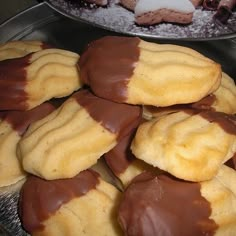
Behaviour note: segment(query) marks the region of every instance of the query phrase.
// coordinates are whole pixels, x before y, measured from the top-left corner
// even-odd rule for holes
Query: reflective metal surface
[[[42,3],[23,12],[4,23],[0,27],[0,44],[12,40],[22,40],[29,39],[42,40],[51,44],[57,47],[81,53],[85,46],[91,41],[106,35],[119,35],[118,33],[94,27],[93,25],[90,25],[70,19],[61,15],[54,11],[44,3]],[[163,40],[151,38],[144,38],[147,40],[158,43],[172,43],[187,46],[195,49],[207,56],[213,59],[222,65],[223,70],[234,78],[236,78],[236,38],[210,41],[189,41]],[[16,185],[0,189],[0,232],[4,230],[14,236],[22,236],[26,235],[21,226],[18,214],[18,200],[21,183],[16,184]]]
[[[134,13],[121,6],[117,0],[109,0],[107,7],[98,7],[94,4],[86,4],[82,1],[74,0],[45,0],[50,7],[65,16],[78,21],[88,23],[98,27],[119,33],[136,36],[160,39],[191,40],[189,41],[204,40],[210,40],[231,38],[236,36],[236,13],[234,10],[231,16],[225,24],[222,23],[214,18],[215,11],[209,11],[201,7],[197,7],[193,15],[192,23],[186,25],[166,23],[162,23],[147,27],[148,26],[138,26],[135,22]]]

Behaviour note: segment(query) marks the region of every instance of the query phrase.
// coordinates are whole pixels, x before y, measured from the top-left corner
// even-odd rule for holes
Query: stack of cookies
[[[2,177],[0,179],[1,186],[13,184],[25,177],[20,195],[19,206],[19,216],[25,230],[32,235],[129,235],[171,235],[175,236],[204,235],[233,235],[236,229],[236,179],[235,164],[236,140],[236,87],[233,79],[223,72],[219,64],[192,49],[176,45],[151,43],[135,37],[119,37],[107,36],[90,43],[81,54],[51,47],[38,49],[21,55],[17,53],[8,56],[0,62],[0,88],[1,94],[0,111],[0,144]],[[19,51],[20,44],[29,42],[11,42],[1,47],[11,44],[12,51]],[[97,171],[98,165],[102,161],[102,171]]]

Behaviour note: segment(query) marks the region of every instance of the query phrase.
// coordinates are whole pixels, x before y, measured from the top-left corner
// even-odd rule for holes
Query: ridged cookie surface
[[[79,58],[79,55],[73,52],[59,49],[45,49],[22,57],[6,60],[0,62],[0,110],[28,110],[52,98],[57,98],[67,96],[74,92],[76,90],[82,86],[79,78],[79,74],[76,65]]]
[[[235,114],[236,112],[236,86],[234,80],[230,76],[223,72],[222,74],[222,78],[220,87],[214,92],[210,95],[206,97],[192,105],[192,107],[200,109],[212,109],[216,111],[223,112],[230,114]]]
[[[119,203],[120,193],[115,187],[102,180],[97,173],[91,170],[87,170],[70,179],[46,181],[34,176],[29,177],[23,186],[20,195],[20,216],[24,229],[33,236],[79,236],[84,235],[90,236],[94,235],[105,236],[115,236],[122,235],[120,228],[116,219],[117,205]]]
[[[48,116],[41,120],[32,124],[19,143],[19,155],[25,170],[31,173],[46,179],[70,178],[82,171],[94,165],[101,156],[108,151],[113,148],[120,139],[125,136],[138,125],[141,117],[142,111],[140,107],[131,105],[115,103],[95,96],[87,90],[80,90],[67,100],[55,111]]]
[[[224,113],[208,111],[198,111],[192,110],[190,111],[182,111],[162,116],[158,119],[154,119],[139,126],[135,137],[131,145],[131,149],[135,156],[140,159],[161,169],[166,171],[179,178],[191,181],[199,181],[208,180],[214,177],[223,163],[233,157],[236,151],[236,117],[232,115],[228,115]]]
[[[39,51],[50,47],[49,45],[41,41],[33,40],[35,41],[29,40],[22,40],[20,41],[12,41],[2,44],[0,44],[0,61],[8,59],[22,57],[30,53]]]
[[[22,179],[26,177],[26,172],[24,171],[20,161],[18,160],[16,151],[17,149],[17,145],[19,141],[30,124],[35,121],[41,119],[48,114],[54,110],[54,108],[50,103],[45,103],[29,111],[10,111],[0,112],[0,171],[1,175],[0,176],[0,187],[7,186],[15,183]]]
[[[219,87],[221,79],[221,69],[220,65],[189,48],[174,45],[150,43],[137,38],[125,37],[116,37],[108,36],[90,43],[87,48],[82,54],[79,61],[80,75],[83,82],[89,85],[94,93],[98,96],[117,102],[123,102],[133,104],[137,104],[161,106],[167,106],[176,104],[196,102],[214,91]],[[94,67],[95,63],[98,66]]]

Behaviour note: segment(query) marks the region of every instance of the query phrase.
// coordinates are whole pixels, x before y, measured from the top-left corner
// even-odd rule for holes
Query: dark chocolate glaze
[[[82,53],[78,63],[80,72],[80,77],[83,82],[91,87],[92,91],[98,96],[117,102],[126,102],[128,95],[127,86],[139,59],[140,51],[139,47],[140,39],[136,37],[126,37],[106,36],[89,44],[86,50]]]
[[[133,154],[130,148],[130,145],[134,136],[134,132],[125,137],[111,150],[105,154],[104,155],[105,160],[107,164],[114,174],[118,176],[126,170],[129,166],[135,159],[136,158]]]
[[[0,62],[0,110],[26,110],[27,108],[27,100],[28,96],[25,90],[27,83],[27,74],[26,69],[27,67],[30,63],[31,55],[33,54],[27,54],[29,55],[19,58],[9,59],[1,61]]]
[[[79,173],[76,177],[68,179],[56,180],[47,181],[35,176],[31,176],[27,179],[22,188],[20,193],[19,206],[19,215],[24,228],[27,232],[32,233],[36,231],[42,231],[44,228],[43,221],[47,220],[50,216],[54,214],[62,205],[67,203],[71,200],[79,197],[84,195],[91,190],[96,188],[99,183],[99,174],[94,171],[90,170],[86,170]]]
[[[26,111],[0,111],[0,119],[5,121],[9,123],[12,126],[13,130],[17,131],[20,134],[18,135],[23,135],[26,130],[31,123],[41,119],[48,115],[49,114],[54,110],[55,110],[54,106],[53,106],[49,103],[46,103],[42,104],[33,109]]]
[[[177,179],[168,175],[161,175],[157,176],[152,173],[144,172],[133,179],[131,183],[125,191],[118,211],[118,219],[125,235],[130,236],[191,236],[213,236],[218,227],[217,224],[209,218],[211,214],[211,207],[209,202],[203,197],[201,195],[200,189],[201,187],[199,183],[187,182]]]
[[[225,165],[227,165],[227,166],[236,170],[236,152],[233,157],[226,162]]]
[[[208,122],[213,123],[213,122],[218,124],[225,132],[229,134],[236,135],[236,115],[223,113],[224,112],[220,112],[209,110],[208,110],[189,109],[182,110],[190,115],[198,115],[207,120]]]
[[[207,111],[203,111],[199,113],[200,115],[211,123],[211,122],[215,122],[216,123],[226,132],[233,135],[236,135],[236,116],[234,115],[228,114],[221,112]]]
[[[95,96],[90,91],[86,90],[81,90],[76,93],[72,95],[83,108],[85,108],[92,118],[98,122],[101,123],[104,128],[117,135],[117,140],[119,141],[137,127],[142,117],[142,110],[141,106],[137,106],[125,104],[117,103]]]
[[[210,94],[199,101],[191,104],[191,107],[197,109],[210,110],[214,110],[212,111],[216,110],[211,106],[215,103],[216,99],[216,96],[214,94]]]

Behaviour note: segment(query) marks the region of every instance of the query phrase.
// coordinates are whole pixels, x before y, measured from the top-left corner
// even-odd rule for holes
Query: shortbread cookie
[[[64,97],[69,95],[82,86],[79,78],[79,74],[76,65],[79,58],[78,54],[69,51],[58,49],[45,49],[22,57],[6,60],[0,62],[0,110],[28,110],[52,98]]]
[[[119,0],[119,3],[124,7],[132,11],[134,11],[137,1],[138,0]]]
[[[187,0],[177,0],[179,1],[173,0],[138,0],[134,10],[135,14],[135,22],[140,25],[152,25],[157,24],[163,22],[167,22],[183,24],[188,24],[192,22],[193,14],[195,10],[195,8],[191,1]]]
[[[230,114],[235,114],[236,112],[236,86],[234,80],[230,76],[223,72],[222,74],[222,78],[220,87],[212,94],[196,103],[192,105],[192,107],[200,109],[212,109],[216,111],[224,112]]]
[[[223,163],[230,159],[236,153],[236,116],[228,115],[224,113],[208,111],[193,111],[183,111],[177,112],[163,116],[158,119],[154,119],[140,125],[131,146],[132,151],[136,157],[179,178],[191,181],[201,181],[208,180],[214,177]]]
[[[130,147],[132,140],[134,136],[134,133],[130,133],[132,134],[128,135],[121,140],[115,147],[108,152],[104,154],[104,157],[107,164],[114,174],[121,182],[124,188],[125,187],[126,187],[134,177],[143,172],[148,170],[151,171],[159,171],[158,168],[154,168],[150,165],[136,158],[131,151]]]
[[[20,209],[19,213],[23,226],[28,233],[33,236],[70,236],[83,235],[88,236],[97,235],[106,236],[104,235],[115,236],[122,235],[121,230],[117,222],[116,215],[117,204],[120,198],[120,192],[113,186],[102,180],[97,173],[91,170],[87,170],[70,179],[46,181],[35,176],[30,176],[24,184],[21,191],[19,205]]]
[[[2,44],[0,44],[0,61],[8,59],[17,58],[22,57],[30,53],[39,51],[50,47],[49,45],[41,41],[36,41],[27,40],[23,41],[12,41]]]
[[[187,104],[182,104],[165,107],[145,106],[143,106],[143,117],[148,120],[162,116],[167,114],[172,113],[186,109],[192,108],[196,109],[205,110],[209,110],[227,113],[228,114],[236,114],[236,86],[234,80],[229,76],[225,73],[223,71],[222,76],[221,84],[220,86],[216,91],[200,100],[195,103]]]
[[[63,178],[69,178],[90,167],[95,164],[100,157],[114,147],[120,139],[121,139],[137,126],[141,117],[142,111],[141,107],[132,105],[115,103],[95,96],[87,90],[81,90],[74,94],[67,100],[55,111],[48,116],[41,120],[32,124],[24,135],[19,143],[19,156],[22,161],[24,169],[28,172],[49,180]]]
[[[219,87],[221,79],[221,66],[192,49],[175,45],[150,43],[134,37],[124,37],[106,36],[89,44],[87,48],[81,56],[79,61],[80,75],[82,81],[91,87],[92,91],[98,96],[117,102],[133,104],[138,104],[160,106],[168,106],[176,104],[189,103],[198,101],[209,94],[213,92]]]
[[[22,166],[17,157],[16,150],[17,145],[22,136],[30,124],[31,123],[44,117],[54,110],[54,108],[50,103],[45,103],[29,111],[10,111],[0,112],[0,171],[1,175],[0,176],[0,187],[9,185],[14,184],[25,177],[26,175],[25,171],[23,170]]]
[[[209,235],[216,236],[234,235],[236,231],[236,172],[230,168],[222,166],[217,176],[210,180],[198,183],[196,182],[187,182],[168,175],[155,175],[152,173],[143,173],[135,178],[125,191],[120,204],[118,212],[118,218],[125,235],[130,236],[162,235],[201,236]]]

